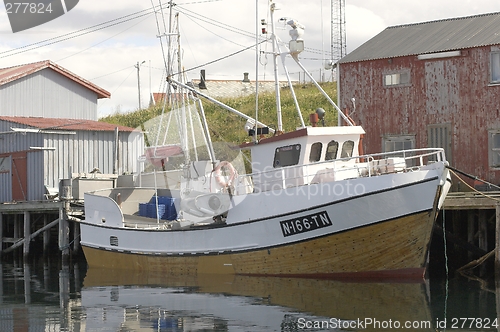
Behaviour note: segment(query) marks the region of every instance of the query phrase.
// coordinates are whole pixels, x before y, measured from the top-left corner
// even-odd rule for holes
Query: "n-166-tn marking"
[[[314,230],[325,227],[332,226],[333,224],[328,215],[327,211],[324,211],[294,219],[281,221],[280,224],[283,235],[285,237]]]

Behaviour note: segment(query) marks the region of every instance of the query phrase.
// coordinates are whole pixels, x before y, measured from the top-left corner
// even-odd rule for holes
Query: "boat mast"
[[[274,68],[275,90],[276,99],[277,117],[277,133],[279,134],[283,133],[282,118],[281,108],[280,93],[279,79],[278,74],[278,57],[280,56],[279,51],[279,47],[277,37],[275,31],[274,16],[274,12],[276,9],[276,3],[273,2],[273,0],[270,0],[270,6],[271,32],[271,38],[273,47],[272,48],[273,54]]]

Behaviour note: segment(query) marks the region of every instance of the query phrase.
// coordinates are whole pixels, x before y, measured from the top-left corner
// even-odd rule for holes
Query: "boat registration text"
[[[280,224],[283,235],[285,237],[314,230],[325,227],[332,226],[333,224],[328,215],[327,211],[324,211],[294,219],[281,221]]]

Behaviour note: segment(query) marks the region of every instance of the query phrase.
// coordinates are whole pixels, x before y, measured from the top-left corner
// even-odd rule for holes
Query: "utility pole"
[[[140,62],[142,63],[137,62],[137,64],[133,66],[137,69],[137,73],[138,89],[138,94],[139,110],[143,109],[142,108],[141,99],[140,79],[140,65],[144,64],[146,62],[144,61]]]

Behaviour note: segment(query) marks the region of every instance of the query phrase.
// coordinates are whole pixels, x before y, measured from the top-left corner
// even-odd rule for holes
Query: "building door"
[[[428,148],[444,148],[446,159],[451,165],[452,159],[451,124],[449,123],[443,124],[436,124],[428,125]]]
[[[12,178],[12,200],[17,201],[27,201],[27,152],[19,152],[11,154],[12,160],[11,174]]]

